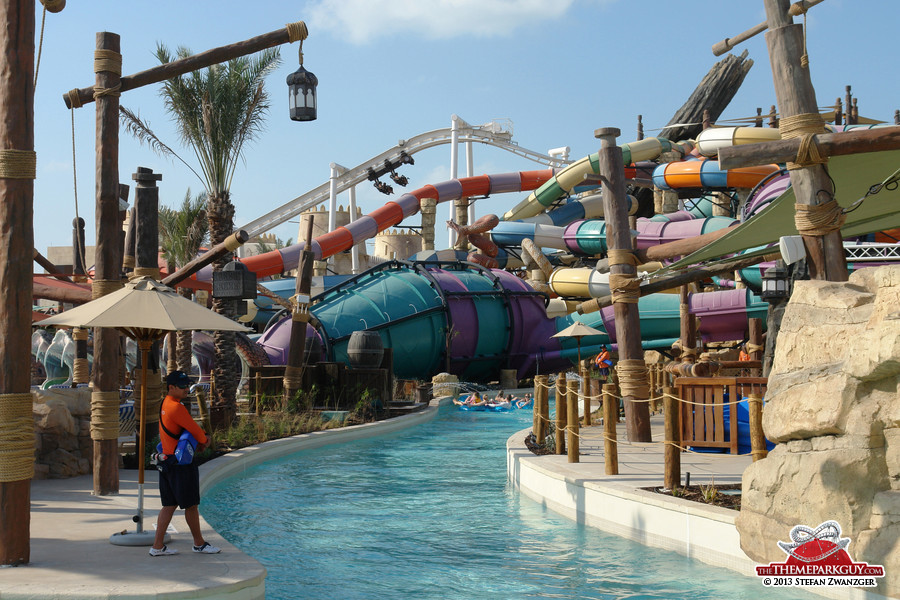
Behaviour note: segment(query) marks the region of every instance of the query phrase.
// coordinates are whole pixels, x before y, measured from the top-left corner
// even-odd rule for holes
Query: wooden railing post
[[[591,401],[590,399],[592,387],[592,381],[588,374],[588,370],[582,369],[583,376],[581,382],[580,388],[583,401],[583,417],[581,422],[586,426],[590,424]],[[577,411],[576,413],[576,420],[577,418]]]
[[[766,442],[762,426],[762,417],[763,405],[762,398],[758,393],[753,393],[748,396],[749,419],[750,427],[751,451],[753,462],[763,459],[767,456]]]
[[[664,438],[665,442],[664,455],[664,488],[672,490],[677,488],[681,479],[680,448],[674,444],[680,445],[680,404],[676,396],[676,388],[666,386],[663,391],[664,395]]]
[[[582,382],[572,380],[567,382],[567,418],[566,433],[568,450],[567,457],[569,463],[575,463],[579,462],[579,441],[578,436],[579,432],[578,403],[579,390]]]
[[[616,395],[617,387],[613,384],[604,384],[602,388],[604,419],[604,447],[605,473],[608,475],[614,475],[618,474],[618,461],[616,424],[618,420],[619,409]]]
[[[555,454],[560,455],[565,453],[565,438],[564,433],[567,422],[567,385],[565,373],[560,373],[556,382],[556,428],[554,432],[555,442]]]
[[[546,419],[547,417],[545,408],[548,396],[548,376],[544,375],[539,375],[534,378],[533,411],[533,431],[536,443],[542,445],[546,435]]]
[[[594,378],[588,378],[588,393],[585,399],[585,405],[583,425],[587,427],[592,425],[591,402],[590,397],[600,397],[600,383],[598,379]]]

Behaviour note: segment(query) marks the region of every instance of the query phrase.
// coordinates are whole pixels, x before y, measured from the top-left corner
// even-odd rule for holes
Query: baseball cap
[[[166,379],[166,385],[173,385],[179,387],[187,387],[192,384],[192,380],[182,371],[175,370],[167,374]]]

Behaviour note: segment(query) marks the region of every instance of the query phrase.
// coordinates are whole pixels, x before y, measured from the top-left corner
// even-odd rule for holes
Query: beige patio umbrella
[[[146,418],[145,407],[148,352],[153,342],[172,331],[203,330],[235,331],[246,332],[250,329],[178,295],[174,289],[160,283],[149,277],[140,277],[129,282],[121,289],[73,309],[40,321],[39,326],[63,326],[87,328],[102,327],[113,328],[136,341],[141,352],[141,386],[139,418],[139,442],[138,446],[139,474],[137,531],[113,534],[110,539],[111,543],[118,545],[150,545],[153,541],[153,532],[143,532],[143,505],[145,429]]]
[[[600,331],[585,324],[579,321],[575,321],[572,325],[560,331],[552,336],[558,338],[567,337],[576,339],[578,351],[578,368],[579,376],[581,373],[581,363],[580,342],[583,337],[595,335],[604,335],[604,332]]]

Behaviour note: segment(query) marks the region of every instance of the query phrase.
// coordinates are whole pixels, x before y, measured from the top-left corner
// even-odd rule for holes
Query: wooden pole
[[[549,398],[550,388],[548,375],[539,375],[541,383],[540,388],[540,421],[539,426],[540,432],[537,436],[537,442],[542,445],[544,443],[550,427],[549,412]],[[535,397],[537,403],[537,393]]]
[[[818,114],[818,106],[808,67],[801,66],[801,55],[805,54],[803,26],[794,24],[789,12],[789,0],[765,0],[768,31],[765,35],[770,58],[776,96],[780,110],[783,130],[786,119],[800,115]],[[803,235],[807,254],[810,277],[817,280],[844,281],[848,280],[848,271],[840,232],[839,228],[824,235]],[[798,205],[817,205],[832,199],[835,190],[830,179],[822,164],[814,164],[790,170],[790,177]]]
[[[664,457],[664,488],[674,490],[679,486],[681,479],[680,448],[673,444],[681,445],[680,426],[680,404],[676,396],[676,389],[672,387],[664,387],[664,436],[665,440]]]
[[[750,352],[748,353],[750,357],[750,362],[759,362],[760,368],[753,368],[755,372],[754,375],[761,376],[761,364],[764,354],[762,323],[762,319],[758,318],[752,318],[748,320],[749,336],[748,343],[750,347]]]
[[[208,265],[217,259],[235,250],[249,240],[249,236],[247,232],[243,230],[238,230],[222,242],[212,248],[202,255],[196,258],[162,280],[161,283],[170,287],[174,287],[204,267]]]
[[[298,273],[295,286],[295,305],[293,309],[288,358],[283,383],[284,403],[289,406],[296,393],[300,391],[301,381],[301,370],[303,366],[309,316],[309,300],[314,260],[314,253],[310,250],[314,220],[311,213],[307,223],[307,228],[304,248],[301,252],[298,265]]]
[[[767,456],[766,442],[762,426],[762,418],[763,406],[762,397],[758,394],[750,394],[748,397],[749,419],[750,427],[751,451],[753,462],[763,459]]]
[[[567,446],[568,450],[567,455],[567,462],[571,463],[575,463],[579,462],[579,439],[578,398],[579,394],[580,382],[576,380],[571,380],[567,382],[567,421],[566,428]]]
[[[900,149],[900,127],[892,126],[875,129],[853,130],[837,134],[831,133],[815,134],[813,139],[821,156],[835,156]],[[721,148],[719,152],[719,164],[722,169],[731,169],[773,163],[780,163],[795,160],[801,143],[800,137],[781,140]]]
[[[73,252],[72,273],[75,280],[81,282],[86,281],[85,258],[85,231],[84,233],[85,222],[83,218],[78,217],[73,220],[73,242],[72,246]]]
[[[121,77],[121,92],[160,82],[193,71],[290,42],[288,31],[286,27],[243,41],[213,49],[162,65],[159,65],[129,76]],[[63,100],[68,108],[73,107],[69,93],[76,93],[80,105],[94,101],[94,87],[85,87],[63,95]]]
[[[136,276],[149,276],[156,280],[159,279],[158,257],[159,253],[159,189],[156,183],[162,179],[162,175],[146,167],[137,167],[136,172],[131,175],[136,184],[134,207],[135,230],[134,234],[135,248],[135,258],[134,271]],[[142,383],[149,377],[155,384],[148,388],[158,392],[161,377],[159,363],[159,345],[156,341],[152,342],[140,342],[146,346],[146,350],[142,353]],[[141,422],[143,441],[150,440],[157,434],[159,418],[157,411],[152,410],[160,401],[159,396],[151,399],[146,396],[146,389],[142,389],[142,413]],[[139,441],[139,450],[146,447]],[[148,357],[152,348],[152,359]],[[123,257],[118,264],[125,262]],[[176,335],[173,331],[170,336]]]
[[[41,254],[37,249],[33,249],[33,260],[46,270],[48,274],[52,275],[53,277],[62,281],[72,282],[71,278],[61,272],[58,267]]]
[[[584,402],[584,409],[583,424],[586,428],[592,425],[592,410],[591,406],[593,397],[599,396],[599,380],[592,377],[587,377],[583,380],[585,381]]]
[[[615,396],[616,390],[615,384],[603,384],[602,389],[602,394],[604,429],[604,452],[605,474],[610,475],[618,475],[617,434],[616,425],[618,421],[618,402]]]
[[[696,362],[696,338],[694,334],[693,317],[689,310],[689,301],[690,297],[689,290],[687,285],[682,285],[679,290],[680,298],[680,340],[682,348],[681,361],[684,363],[692,363]]]
[[[31,423],[30,373],[27,349],[30,345],[32,293],[31,261],[34,249],[33,220],[34,173],[0,177],[0,317],[3,333],[0,337],[0,395],[12,395],[1,400],[7,427]],[[34,116],[33,101],[35,9],[33,0],[7,0],[0,4],[0,22],[4,23],[0,36],[4,68],[0,83],[0,148],[31,153],[34,149]],[[0,565],[19,565],[30,562],[30,496],[31,476],[15,473],[22,464],[8,452],[22,452],[21,444],[0,433],[3,449],[0,453],[17,467],[1,473],[0,482]]]
[[[594,136],[602,141],[599,153],[599,172],[605,178],[601,186],[605,218],[607,223],[607,246],[610,251],[633,251],[633,243],[628,222],[628,215],[624,179],[624,169],[621,149],[615,143],[615,138],[621,134],[617,128],[601,128],[594,131]],[[618,346],[620,368],[623,361],[643,360],[643,351],[641,340],[640,318],[636,302],[616,301],[614,305],[616,338]],[[636,442],[650,442],[651,438],[648,406],[646,402],[632,402],[647,399],[627,395],[624,400],[628,440]],[[610,276],[634,278],[637,272],[634,264],[610,264]]]
[[[543,432],[544,426],[542,407],[543,396],[547,383],[547,376],[541,375],[537,375],[534,379],[533,404],[533,424],[532,431],[535,437],[535,440],[539,445],[543,443],[544,436]]]
[[[766,30],[771,25],[767,22],[763,22],[753,27],[732,38],[728,38],[713,45],[712,49],[715,56],[719,56],[729,51],[742,42]],[[796,2],[789,7],[789,11],[792,16],[796,16],[802,14],[802,9],[811,7],[825,0],[805,0],[802,2]]]
[[[95,287],[99,280],[112,282],[121,280],[120,268],[123,260],[120,253],[119,214],[118,129],[119,95],[105,94],[98,97],[96,104],[96,200],[95,204],[96,230]],[[94,328],[94,392],[113,392],[118,390],[119,359],[119,332],[110,328]],[[114,439],[94,439],[93,446],[93,491],[95,495],[117,494],[119,490],[118,465],[118,441]],[[101,32],[96,34],[96,46],[98,51],[119,54],[120,50],[120,37],[115,33]],[[96,73],[96,88],[102,90],[116,89],[120,80],[120,72],[104,70]]]
[[[553,432],[555,441],[555,453],[560,455],[565,453],[565,431],[567,419],[567,385],[565,373],[560,373],[556,381],[556,388],[555,392],[556,402],[555,406],[556,412],[556,427]]]

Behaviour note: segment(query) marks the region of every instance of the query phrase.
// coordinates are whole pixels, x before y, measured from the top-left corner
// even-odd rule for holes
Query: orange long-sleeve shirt
[[[167,395],[162,404],[159,432],[164,454],[173,454],[178,440],[170,437],[162,428],[163,423],[173,434],[180,435],[183,430],[188,430],[200,444],[206,444],[208,440],[204,431],[193,419],[187,409],[176,399]]]

